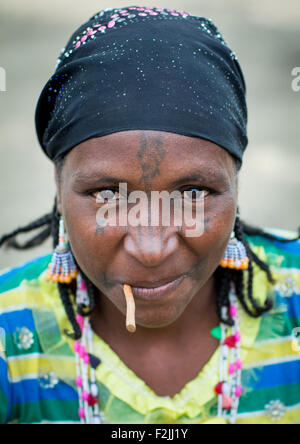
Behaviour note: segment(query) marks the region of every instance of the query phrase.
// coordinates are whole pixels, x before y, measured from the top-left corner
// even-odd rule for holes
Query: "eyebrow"
[[[172,182],[171,183],[172,186],[176,186],[182,183],[195,181],[207,184],[208,185],[213,186],[217,184],[228,183],[228,176],[221,171],[218,172],[203,174],[199,172],[192,173],[188,175],[179,178]],[[87,184],[90,183],[97,185],[101,184],[112,183],[118,184],[121,183],[127,183],[126,178],[122,178],[114,176],[106,175],[101,174],[101,177],[99,173],[86,173],[79,171],[72,174],[78,184],[78,182],[82,182]]]
[[[99,173],[84,173],[80,171],[72,174],[72,177],[75,178],[77,182],[82,182],[86,183],[90,182],[99,184],[104,183],[110,182],[111,183],[115,183],[126,182],[126,180],[118,177],[107,175],[101,175],[101,177]]]
[[[219,172],[218,172],[203,174],[199,172],[192,173],[186,176],[181,177],[174,181],[172,184],[174,186],[184,182],[188,182],[197,181],[202,182],[208,184],[212,186],[216,184],[224,183],[228,183],[228,176],[221,171]]]

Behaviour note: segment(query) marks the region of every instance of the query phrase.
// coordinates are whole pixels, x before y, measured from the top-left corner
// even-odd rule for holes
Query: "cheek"
[[[235,197],[230,194],[226,194],[221,196],[216,197],[215,205],[208,206],[205,210],[206,229],[205,233],[208,234],[208,239],[216,245],[224,243],[224,238],[230,237],[230,234],[234,227],[236,212],[236,201]]]
[[[223,256],[232,231],[234,227],[236,212],[236,199],[230,194],[216,197],[204,206],[204,227],[203,234],[198,237],[190,238],[186,237],[185,239],[189,246],[196,254],[199,258],[206,257],[206,272],[216,268],[222,259]]]
[[[97,229],[97,222],[96,217],[98,208],[88,199],[76,197],[65,201],[64,210],[65,225],[68,235],[71,248],[74,255],[80,267],[85,273],[89,277],[93,280],[93,277],[99,276],[100,271],[105,274],[108,264],[112,262],[118,244],[124,230],[118,227],[107,227],[101,230]]]

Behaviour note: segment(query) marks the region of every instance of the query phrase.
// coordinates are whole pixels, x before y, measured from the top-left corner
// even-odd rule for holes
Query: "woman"
[[[130,6],[99,11],[72,35],[57,62],[56,70],[43,89],[36,108],[36,129],[42,149],[54,163],[57,192],[53,211],[35,222],[2,237],[0,244],[16,248],[33,248],[52,235],[55,252],[2,272],[0,279],[0,325],[5,333],[5,348],[0,357],[0,421],[6,423],[79,422],[84,423],[296,423],[300,421],[300,364],[296,330],[300,323],[299,287],[300,249],[299,236],[279,231],[270,232],[244,224],[238,213],[238,177],[247,140],[246,86],[239,62],[213,23],[208,19],[165,8]],[[121,214],[122,202],[127,201],[126,216],[132,208],[128,193],[142,191],[147,198],[154,191],[177,192],[194,214],[200,201],[202,230],[197,236],[189,236],[186,220],[178,225],[172,215],[170,224],[152,224],[153,211],[146,209],[147,223],[106,225],[97,215],[106,204]],[[40,228],[44,230],[21,246],[17,241],[17,234]],[[121,194],[119,184],[127,184],[128,195]]]

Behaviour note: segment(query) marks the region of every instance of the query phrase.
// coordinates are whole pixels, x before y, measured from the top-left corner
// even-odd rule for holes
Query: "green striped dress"
[[[45,271],[51,258],[49,254],[0,272],[0,423],[77,423],[79,402],[75,382],[75,360],[72,340],[63,333],[64,329],[72,330],[60,300],[57,284],[46,280]],[[276,284],[269,284],[265,273],[254,264],[254,277],[253,288],[255,298],[262,302],[269,296],[275,301],[273,309],[258,319],[250,318],[239,305],[241,335],[242,383],[244,390],[240,400],[236,423],[287,424],[300,423],[300,241],[285,244],[259,236],[246,236],[252,248],[261,259],[270,265]],[[123,362],[110,346],[101,338],[94,334],[93,340],[94,354],[102,360],[95,372],[99,391],[99,406],[108,424],[141,424],[145,423],[160,424],[193,424],[226,423],[225,419],[217,418],[217,397],[214,392],[214,387],[218,381],[219,346],[196,377],[190,381],[173,397],[159,396]],[[296,233],[272,231],[285,237],[292,236]]]

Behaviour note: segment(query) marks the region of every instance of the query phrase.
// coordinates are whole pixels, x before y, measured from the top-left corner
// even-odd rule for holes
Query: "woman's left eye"
[[[184,190],[183,191],[183,196],[191,200],[198,200],[205,197],[206,195],[210,193],[210,190],[206,189],[208,188],[198,187],[191,187]]]

